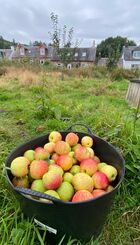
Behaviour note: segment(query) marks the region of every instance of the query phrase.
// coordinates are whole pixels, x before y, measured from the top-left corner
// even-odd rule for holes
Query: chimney
[[[95,40],[93,40],[92,47],[93,48],[95,48]]]

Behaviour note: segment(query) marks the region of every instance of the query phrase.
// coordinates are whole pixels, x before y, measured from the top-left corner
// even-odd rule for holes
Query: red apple
[[[90,192],[94,191],[93,190],[94,185],[92,177],[91,177],[85,173],[78,173],[73,176],[72,183],[76,191],[83,190],[88,190]]]
[[[34,179],[41,179],[44,174],[48,171],[48,163],[46,161],[42,160],[35,160],[31,162],[30,167],[30,176]]]
[[[61,141],[62,140],[62,136],[60,132],[56,131],[52,131],[49,135],[49,142],[53,142],[56,143],[57,141]]]
[[[81,143],[82,145],[86,147],[92,147],[93,143],[93,139],[89,136],[84,136],[83,138],[82,136]]]
[[[17,177],[23,177],[27,175],[28,173],[28,166],[30,163],[30,161],[25,157],[18,157],[14,159],[11,164],[10,168],[13,175]]]
[[[72,199],[72,202],[78,202],[87,201],[85,200],[93,199],[93,195],[87,190],[80,190],[78,191],[74,194],[74,195]]]
[[[84,160],[80,163],[80,171],[83,172],[84,172],[91,176],[97,171],[97,163],[93,158],[89,158]]]
[[[57,154],[61,155],[68,154],[69,153],[71,149],[68,143],[64,141],[58,141],[57,143],[56,141],[55,148],[56,149],[54,149]]]
[[[81,161],[86,159],[90,157],[90,154],[86,147],[82,146],[83,145],[78,145],[76,148],[75,153],[74,151],[74,156],[77,160],[81,162]]]
[[[94,183],[95,188],[100,189],[106,189],[109,184],[108,177],[103,173],[99,171],[97,171],[97,172],[93,174],[92,178]]]
[[[54,152],[55,144],[54,142],[49,142],[44,145],[44,149],[46,150],[51,154]]]
[[[95,159],[98,165],[100,162],[99,156],[98,158],[95,154],[94,156],[94,161]]]
[[[71,132],[69,133],[68,133],[65,139],[66,142],[71,146],[73,146],[77,144],[79,140],[79,139],[78,135],[72,132]]]
[[[43,178],[43,183],[46,189],[50,190],[54,190],[56,189],[61,185],[62,181],[62,176],[60,174],[49,171],[50,172],[48,172],[44,174],[42,180]]]
[[[51,159],[55,161],[55,163],[56,163],[59,156],[57,153],[53,153],[51,157]]]
[[[94,189],[92,193],[93,197],[95,197],[106,194],[106,191],[99,189],[95,189],[95,191]]]
[[[64,154],[66,155],[60,155],[58,158],[56,164],[57,162],[57,166],[58,165],[65,171],[69,171],[67,170],[71,169],[73,163],[73,159],[68,155]]]
[[[49,158],[50,157],[50,153],[45,149],[42,147],[37,147],[35,150],[35,160],[45,160]]]

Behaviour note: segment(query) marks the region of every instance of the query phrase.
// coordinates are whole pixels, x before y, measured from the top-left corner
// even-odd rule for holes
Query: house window
[[[72,67],[71,63],[70,65],[69,63],[67,66],[68,69],[71,69]]]
[[[86,52],[83,52],[82,55],[84,58],[86,56]]]
[[[43,55],[41,56],[45,55],[45,48],[41,47],[40,50],[40,55]]]
[[[44,60],[40,60],[40,64],[43,65],[44,64]]]
[[[78,57],[78,53],[75,53],[74,56],[77,57]]]
[[[20,55],[24,56],[25,54],[25,52],[24,47],[21,47],[20,50]]]
[[[140,59],[140,51],[134,51],[133,54],[133,58],[138,59]]]

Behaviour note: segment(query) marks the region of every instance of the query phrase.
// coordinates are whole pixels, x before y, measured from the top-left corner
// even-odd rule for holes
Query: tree
[[[110,49],[113,49],[115,53],[116,52],[119,52],[121,54],[123,46],[127,44],[129,46],[135,46],[136,44],[133,40],[129,40],[125,37],[122,37],[118,36],[114,38],[112,37],[110,37],[104,40],[99,44],[97,46],[97,57],[103,57],[108,58],[110,54]]]
[[[57,15],[52,12],[51,15],[52,27],[53,31],[54,32],[50,33],[51,41],[53,43],[49,44],[54,47],[55,52],[63,66],[64,67],[66,67],[68,63],[72,60],[73,60],[74,55],[76,47],[78,46],[78,41],[72,49],[73,43],[72,41],[73,37],[73,28],[72,26],[69,30],[65,24],[62,29],[61,27],[60,29],[58,21],[58,15]],[[63,68],[62,70],[62,79],[63,77]]]
[[[114,38],[112,37],[110,37],[101,42],[98,46],[97,44],[97,53],[96,51],[97,58],[97,63],[100,58],[101,57],[108,58],[107,61],[107,67],[110,69],[112,69],[116,67],[118,62],[121,55],[122,49],[124,45],[133,46],[137,45],[136,44],[134,41],[130,40],[129,41],[126,37],[122,37],[118,36]]]

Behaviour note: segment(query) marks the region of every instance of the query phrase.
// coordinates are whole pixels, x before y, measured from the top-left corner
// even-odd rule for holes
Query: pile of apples
[[[108,192],[113,190],[112,182],[116,179],[117,175],[117,169],[111,165],[100,161],[100,159],[95,155],[94,150],[94,144],[93,139],[89,136],[83,136],[80,140],[77,134],[73,132],[68,132],[64,140],[62,140],[62,136],[60,132],[56,131],[52,131],[49,135],[49,142],[42,146],[34,149],[30,149],[25,152],[23,156],[20,156],[16,158],[11,162],[10,169],[13,176],[12,182],[14,186],[17,186],[27,188],[41,192],[43,192],[54,197],[62,200],[68,202],[78,202],[87,200],[92,199],[98,196],[106,194]],[[41,201],[49,202],[49,200],[40,198]]]

